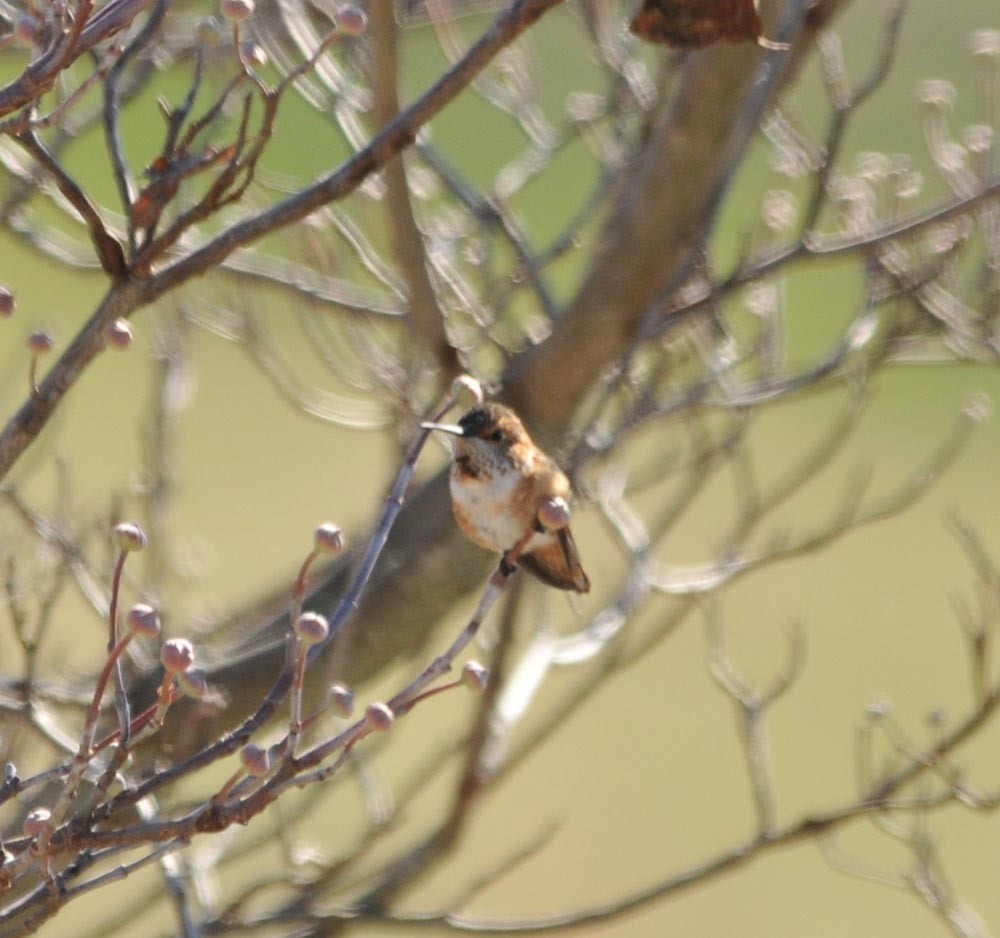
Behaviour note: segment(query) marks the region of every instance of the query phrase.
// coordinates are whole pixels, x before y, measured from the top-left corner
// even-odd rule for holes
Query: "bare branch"
[[[628,350],[658,297],[672,294],[688,277],[714,222],[714,214],[738,158],[788,66],[788,57],[745,48],[712,48],[688,59],[677,95],[661,105],[652,122],[643,150],[632,162],[620,187],[595,259],[571,306],[547,339],[518,358],[505,377],[505,388],[516,409],[549,428],[566,424],[591,381]],[[799,36],[808,4],[795,1],[784,4],[784,23],[777,35],[782,41]],[[673,184],[683,177],[684,187]]]
[[[142,282],[129,281],[112,290],[39,387],[39,393],[28,400],[0,433],[0,479],[4,478],[14,462],[45,425],[69,388],[101,348],[100,336],[106,324],[129,314],[219,263],[237,249],[309,215],[314,210],[355,190],[363,181],[411,143],[418,129],[453,99],[471,78],[483,69],[494,55],[561,0],[515,0],[454,67],[439,79],[423,96],[403,111],[368,144],[339,169],[276,206],[234,224],[200,248]]]
[[[44,146],[34,132],[27,131],[14,137],[33,155],[53,179],[60,191],[74,207],[88,227],[97,256],[104,271],[114,279],[125,274],[125,261],[123,249],[118,241],[107,229],[96,208],[80,187],[69,176],[55,158]]]
[[[446,386],[461,370],[457,354],[446,333],[444,317],[430,277],[422,233],[415,217],[404,158],[400,155],[387,161],[383,173],[387,189],[386,205],[394,253],[409,291],[408,310],[412,332],[436,364],[440,386]],[[373,38],[373,115],[379,127],[386,127],[400,115],[397,87],[398,65],[395,7],[391,4],[374,4],[370,12]]]

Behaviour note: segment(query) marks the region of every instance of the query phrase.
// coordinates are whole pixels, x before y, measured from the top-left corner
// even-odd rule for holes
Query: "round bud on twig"
[[[36,354],[43,354],[52,350],[54,346],[54,341],[51,335],[43,330],[35,330],[28,336],[27,343],[29,349]]]
[[[177,674],[178,686],[185,695],[196,700],[202,700],[208,693],[208,680],[203,670],[190,668]]]
[[[537,520],[547,531],[555,531],[563,529],[569,525],[571,518],[570,508],[566,500],[558,496],[549,496],[541,500],[537,514]]]
[[[293,627],[295,633],[304,646],[314,645],[323,641],[329,633],[329,625],[326,617],[314,612],[306,612],[299,616]]]
[[[353,4],[347,4],[338,8],[334,15],[334,21],[339,32],[344,35],[354,37],[361,36],[367,29],[367,17],[363,10]]]
[[[898,199],[907,200],[912,200],[921,194],[924,184],[924,179],[922,174],[918,171],[908,171],[900,175],[897,181],[895,194]]]
[[[0,316],[5,318],[11,316],[15,310],[16,306],[16,299],[13,293],[6,287],[0,285]]]
[[[334,555],[340,553],[344,547],[344,536],[340,527],[332,523],[322,523],[316,530],[314,534],[314,544],[317,552]]]
[[[870,342],[877,333],[879,323],[878,318],[874,313],[869,313],[856,320],[850,327],[846,335],[846,346],[853,351],[860,350]]]
[[[161,662],[166,671],[173,674],[179,675],[191,668],[195,660],[195,649],[191,642],[182,638],[174,638],[165,642],[161,650],[160,657]]]
[[[200,19],[195,28],[195,37],[198,42],[209,47],[215,47],[219,45],[222,39],[221,32],[221,27],[218,21],[214,17],[208,16]]]
[[[973,32],[970,37],[970,48],[974,56],[984,56],[1000,60],[1000,31],[987,29]]]
[[[126,522],[115,525],[114,532],[115,542],[120,550],[124,552],[142,551],[147,546],[147,538],[143,530],[136,522]]]
[[[344,685],[339,683],[335,683],[328,689],[328,703],[332,710],[339,716],[346,718],[350,717],[354,711],[354,693]]]
[[[147,638],[154,638],[159,635],[161,628],[160,619],[157,610],[148,604],[138,603],[133,606],[126,615],[126,625],[134,634]]]
[[[949,112],[954,108],[958,95],[957,90],[951,82],[940,79],[925,79],[918,85],[918,96],[921,102],[933,108]]]
[[[254,0],[221,0],[220,5],[220,13],[227,20],[232,23],[238,23],[246,20],[255,12],[255,5]]]
[[[29,812],[24,819],[22,827],[23,833],[29,837],[36,837],[44,831],[51,817],[51,812],[45,808],[36,808]]]
[[[465,373],[458,376],[453,380],[450,391],[453,400],[460,406],[466,409],[482,405],[484,397],[482,387],[479,381]]]
[[[390,729],[395,719],[393,711],[386,704],[379,702],[369,704],[366,709],[365,718],[367,725],[372,729],[379,732],[384,732]]]
[[[245,63],[260,68],[264,67],[268,62],[268,57],[263,47],[256,43],[251,41],[247,41],[240,44],[240,58]]]
[[[790,230],[794,227],[797,217],[797,203],[794,195],[786,189],[772,189],[765,197],[762,209],[762,216],[764,223],[771,231],[778,233]]]
[[[463,666],[461,674],[461,683],[470,690],[476,693],[481,693],[487,685],[489,676],[488,669],[478,662],[473,660],[468,662]]]
[[[996,135],[992,127],[984,124],[975,124],[966,128],[964,134],[964,143],[968,151],[973,154],[980,155],[989,153],[993,148]]]
[[[110,348],[121,350],[127,349],[131,346],[133,339],[133,334],[132,329],[128,321],[122,318],[118,318],[106,326],[103,332],[103,339],[106,346]]]
[[[249,743],[240,750],[240,759],[243,766],[249,775],[258,778],[266,777],[270,769],[270,756],[267,750],[253,743]]]

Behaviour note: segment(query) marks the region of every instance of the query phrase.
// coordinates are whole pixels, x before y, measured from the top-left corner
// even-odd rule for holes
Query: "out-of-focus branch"
[[[107,150],[110,157],[115,181],[125,216],[130,260],[135,251],[135,228],[132,217],[133,185],[123,150],[120,129],[121,85],[125,70],[131,62],[154,38],[166,13],[167,3],[163,0],[157,0],[141,29],[127,46],[110,70],[104,86],[104,104],[102,112]]]
[[[375,570],[372,587],[358,617],[330,652],[329,675],[352,682],[364,680],[390,661],[419,649],[438,621],[460,596],[474,588],[488,570],[487,554],[475,551],[459,534],[449,511],[446,474],[442,474],[412,495],[388,543],[385,570]],[[692,97],[682,115],[687,123],[670,132],[670,116],[661,114],[659,157],[675,169],[678,180],[704,173],[705,152],[717,143],[721,133],[716,122],[732,103],[732,75],[752,74],[757,52],[728,48],[700,53],[689,62],[686,93]],[[287,624],[284,598],[277,595],[244,614],[275,638],[272,650],[262,650],[223,666],[213,677],[233,692],[230,715],[252,704],[252,682],[242,679],[245,673],[273,673],[281,653],[278,640]],[[332,567],[326,580],[309,598],[315,609],[333,608],[345,584],[349,562]],[[571,386],[577,379],[575,361],[562,360],[549,376],[533,370],[524,379],[548,388],[564,377]],[[668,194],[653,193],[659,208],[675,220],[677,209],[669,204],[671,198],[688,199],[688,187],[670,179]],[[536,426],[550,417],[549,402],[558,407],[561,391],[551,401],[540,393],[531,414]],[[596,322],[596,333],[581,332],[577,339],[599,348],[602,335],[614,325]],[[703,198],[711,198],[712,180],[705,179]],[[705,140],[695,145],[689,135],[702,134]],[[668,155],[667,139],[681,152]],[[611,348],[628,347],[624,334],[620,345],[613,342]],[[639,225],[647,219],[636,209]],[[590,303],[581,293],[576,303]],[[713,157],[707,164],[720,167]]]
[[[505,375],[505,392],[516,408],[549,430],[566,424],[595,378],[621,356],[635,340],[645,317],[669,284],[678,287],[685,281],[715,220],[713,216],[736,159],[775,92],[790,56],[746,46],[712,48],[689,58],[676,97],[663,103],[653,119],[645,145],[629,166],[608,217],[593,264],[565,315],[546,340],[519,357]],[[778,39],[799,40],[808,3],[789,0]]]
[[[109,232],[96,208],[83,191],[33,132],[27,131],[15,137],[49,174],[61,192],[76,210],[88,227],[96,254],[104,271],[112,277],[118,277],[125,272],[124,253],[118,240]]]
[[[738,710],[741,742],[744,749],[760,835],[767,836],[775,829],[777,799],[770,759],[770,752],[766,727],[766,717],[772,704],[789,689],[801,670],[803,658],[801,629],[796,627],[789,636],[789,655],[786,667],[766,690],[759,690],[750,684],[734,667],[726,647],[723,624],[716,609],[710,606],[707,613],[709,633],[709,671],[716,682],[732,699]]]
[[[38,384],[37,393],[31,395],[10,419],[0,434],[0,478],[4,477],[24,450],[36,439],[68,391],[103,347],[102,334],[105,327],[116,319],[130,315],[138,305],[141,294],[140,284],[135,281],[117,281],[105,296],[94,313],[44,379]]]
[[[490,680],[483,697],[467,747],[462,770],[450,810],[439,826],[424,840],[389,867],[374,887],[366,893],[359,905],[368,911],[384,909],[395,896],[418,877],[427,874],[458,840],[472,814],[472,806],[489,778],[483,770],[482,759],[492,736],[495,711],[506,676],[524,581],[521,576],[509,591],[500,626],[499,636],[490,668]]]
[[[55,44],[27,67],[20,76],[0,90],[0,116],[4,116],[32,102],[49,89],[62,71],[73,61],[86,53],[99,43],[126,28],[138,14],[151,4],[154,0],[111,0],[90,18],[86,19],[86,9],[81,7],[86,23],[78,33],[74,30],[66,35],[63,41]]]
[[[13,437],[31,420],[37,434],[81,368],[95,356],[105,318],[126,315],[202,273],[250,261],[247,277],[281,278],[275,265],[256,263],[239,249],[322,206],[302,233],[311,261],[339,272],[355,268],[396,297],[406,294],[389,265],[377,256],[378,237],[323,202],[345,196],[375,172],[385,172],[390,193],[387,216],[407,241],[396,261],[412,287],[416,277],[431,303],[424,326],[410,316],[419,336],[426,327],[447,345],[442,303],[470,299],[470,323],[486,334],[496,350],[509,357],[526,340],[542,342],[511,367],[512,395],[526,402],[525,415],[553,437],[574,416],[580,429],[574,470],[597,464],[604,483],[596,486],[604,520],[613,533],[620,583],[611,564],[599,571],[603,608],[573,634],[540,629],[506,687],[486,690],[461,777],[442,820],[408,845],[391,847],[373,865],[357,861],[290,861],[271,879],[293,896],[267,919],[252,920],[265,875],[243,889],[244,906],[233,919],[224,911],[207,929],[250,929],[293,922],[297,932],[332,934],[388,912],[403,889],[455,846],[480,800],[482,788],[558,729],[610,674],[621,673],[694,616],[708,595],[711,599],[737,578],[831,545],[838,537],[911,506],[957,455],[983,406],[976,406],[915,475],[882,499],[866,500],[863,486],[853,485],[831,518],[804,530],[777,528],[774,510],[833,460],[853,424],[853,410],[773,484],[758,478],[751,450],[753,413],[768,402],[844,381],[852,395],[863,391],[867,373],[890,361],[892,343],[926,336],[971,336],[983,324],[993,324],[951,278],[962,247],[979,235],[997,245],[971,198],[988,198],[972,186],[955,190],[966,214],[953,244],[940,251],[908,236],[919,229],[912,220],[873,241],[877,208],[859,224],[840,214],[842,240],[832,253],[850,252],[859,259],[865,300],[828,355],[806,370],[787,352],[784,326],[792,304],[747,293],[746,309],[757,318],[744,330],[739,312],[719,303],[741,276],[759,288],[779,288],[780,278],[762,279],[782,263],[822,253],[827,201],[846,198],[831,165],[847,119],[863,95],[847,95],[827,139],[827,163],[810,148],[813,175],[804,221],[779,226],[764,201],[763,222],[771,230],[756,261],[736,265],[736,274],[715,279],[705,246],[720,202],[778,85],[798,65],[818,23],[840,4],[833,0],[810,7],[800,0],[785,0],[783,26],[769,34],[789,38],[798,30],[794,53],[769,58],[758,68],[756,52],[729,49],[689,56],[679,92],[661,102],[643,140],[633,138],[652,93],[618,115],[608,92],[603,109],[568,102],[569,130],[555,130],[529,77],[516,75],[522,49],[512,49],[498,80],[483,89],[533,143],[526,156],[507,165],[497,185],[496,216],[487,218],[475,204],[491,197],[458,191],[463,186],[441,161],[426,160],[466,210],[461,221],[447,228],[441,248],[422,239],[400,155],[418,127],[482,68],[459,54],[451,75],[400,114],[395,89],[394,24],[389,3],[376,11],[377,119],[385,126],[368,147],[352,110],[341,127],[356,154],[325,179],[284,199],[290,187],[277,178],[247,193],[282,91],[271,93],[244,57],[239,28],[233,28],[242,75],[230,85],[252,81],[267,109],[258,137],[249,134],[250,97],[244,100],[233,156],[196,206],[164,214],[168,228],[155,235],[160,213],[129,221],[141,231],[139,261],[121,271],[100,309],[43,383],[38,410],[24,409],[0,437],[0,458],[9,457],[6,468],[33,436]],[[310,607],[333,612],[331,639],[307,655],[298,630],[310,554],[293,590],[252,613],[277,640],[258,653],[229,652],[207,678],[226,695],[226,704],[205,720],[189,719],[193,704],[176,701],[168,726],[152,738],[159,725],[154,704],[134,724],[155,743],[135,760],[142,774],[126,778],[114,798],[107,792],[116,768],[125,769],[129,719],[94,746],[90,739],[75,762],[18,779],[13,763],[0,786],[0,802],[17,796],[40,797],[42,784],[68,776],[78,782],[84,760],[104,766],[96,791],[71,821],[63,803],[38,841],[30,829],[7,839],[14,862],[1,864],[0,886],[8,879],[31,892],[5,908],[33,928],[71,899],[185,846],[198,835],[246,822],[295,785],[315,790],[341,770],[361,763],[355,745],[416,705],[457,685],[438,681],[457,662],[504,585],[494,574],[472,618],[446,653],[425,666],[406,688],[375,709],[388,722],[357,721],[334,737],[296,743],[318,728],[331,676],[355,682],[382,668],[399,653],[417,649],[455,598],[478,581],[488,562],[459,537],[448,510],[445,478],[439,474],[401,510],[422,439],[409,450],[365,553],[330,569],[308,599]],[[530,922],[477,923],[448,913],[437,920],[454,928],[566,929],[620,916],[761,855],[772,847],[814,838],[866,814],[883,823],[890,812],[918,816],[953,801],[983,810],[1000,805],[1000,797],[979,795],[950,761],[952,749],[994,718],[999,701],[992,652],[995,573],[980,575],[988,595],[979,614],[963,605],[960,617],[970,647],[975,691],[972,715],[959,727],[938,723],[928,746],[899,745],[889,768],[871,773],[836,808],[791,822],[782,815],[768,755],[765,720],[770,704],[789,687],[798,667],[796,644],[788,667],[768,689],[751,685],[728,659],[720,633],[711,651],[713,674],[737,706],[757,826],[732,835],[730,848],[650,884],[632,882],[621,900]],[[592,143],[597,134],[621,117],[614,147],[589,149],[600,163],[600,206],[611,202],[603,246],[563,320],[539,277],[554,247],[540,256],[510,223],[528,180],[538,177],[566,142]],[[720,469],[732,470],[738,514],[706,562],[693,567],[663,567],[672,529]],[[291,698],[287,735],[268,749],[252,748],[267,761],[250,772],[248,762],[209,800],[184,813],[151,805],[170,787],[233,753]],[[18,595],[16,576],[5,586],[16,633],[28,658],[24,679],[4,704],[39,735],[45,735],[45,714],[38,706],[51,702],[35,681],[33,658],[48,611],[32,634]],[[200,87],[203,48],[188,99],[180,109],[165,109],[170,127],[155,174],[173,184],[201,165],[173,163],[170,156]],[[300,387],[283,382],[280,356],[250,309],[240,318],[223,314],[220,330],[234,321],[247,323],[241,336],[263,367],[303,403]],[[577,677],[527,739],[510,732],[534,702],[544,678],[557,667]],[[393,390],[406,389],[403,365],[394,357],[398,335],[342,344],[364,359],[368,350],[392,367],[369,363],[369,373]],[[519,17],[540,15],[554,0],[517,0],[471,52],[486,57],[523,28]],[[272,209],[239,208],[244,220],[194,249],[196,230],[222,204],[262,195]],[[525,270],[539,275],[533,302],[546,313],[537,332],[507,303]],[[369,824],[363,849],[377,840],[387,817],[371,767],[359,770]],[[635,473],[626,447],[632,431],[656,421],[656,462]],[[913,883],[942,910],[955,910],[925,852]],[[85,197],[56,165],[48,168],[92,230],[107,231]],[[278,65],[285,75],[281,88],[305,78],[336,40],[332,31],[294,69]],[[498,252],[479,247],[490,227],[501,229],[514,255],[496,274]],[[189,143],[221,114],[228,97],[224,91],[200,122],[187,125]],[[912,318],[888,308],[889,297],[913,296],[927,307]],[[338,284],[333,279],[299,288],[337,302]],[[571,373],[573,344],[602,346]],[[593,226],[570,220],[556,239],[566,244]],[[637,510],[656,485],[672,486],[644,517]],[[925,285],[955,302],[938,316]],[[164,842],[108,871],[124,851]],[[795,231],[793,244],[774,253],[778,230]],[[640,614],[654,602],[667,611],[654,622]],[[348,260],[334,254],[342,236],[353,252]],[[991,185],[990,167],[981,166],[975,185]],[[138,702],[150,698],[141,678],[132,690]],[[866,94],[885,70],[882,62],[863,86]],[[622,305],[602,310],[591,291]],[[105,871],[83,882],[84,871],[100,862]],[[71,553],[63,544],[62,574],[71,569]],[[305,666],[310,663],[310,697],[303,696]],[[591,421],[576,407],[586,391]],[[970,537],[964,539],[972,557],[983,553]],[[591,475],[575,481],[585,499]],[[900,201],[885,216],[898,225]],[[608,200],[609,180],[617,179],[618,192]],[[230,861],[237,852],[220,847],[219,856]],[[359,50],[345,44],[344,62]],[[967,346],[955,346],[955,357],[970,353]],[[620,156],[635,156],[623,171]]]
[[[150,278],[144,288],[144,302],[150,302],[189,279],[210,269],[234,251],[268,234],[301,220],[315,210],[352,192],[372,174],[380,170],[395,156],[411,144],[418,129],[461,93],[498,53],[561,0],[516,0],[505,9],[459,62],[438,79],[427,92],[402,111],[363,148],[336,170],[282,202],[233,225],[204,245]]]
[[[447,506],[447,479],[443,474],[417,493],[402,516],[389,546],[392,581],[373,588],[359,620],[346,637],[351,651],[338,654],[352,681],[364,678],[385,661],[418,648],[437,619],[461,595],[471,589],[487,569],[485,559],[469,558],[470,548],[457,532]],[[700,54],[690,62],[687,92],[690,96],[684,124],[672,132],[670,115],[662,115],[659,133],[664,137],[656,156],[666,161],[667,140],[681,151],[668,157],[677,179],[687,179],[718,163],[709,151],[727,136],[718,128],[724,112],[740,103],[731,92],[736,75],[748,79],[758,53],[726,48]],[[574,405],[583,393],[575,382],[586,372],[588,383],[595,374],[571,359],[561,359],[547,375],[534,369],[515,383],[523,390],[538,380],[539,394],[531,392],[532,406],[529,412],[536,424],[549,421],[564,398],[561,388],[551,399],[545,395],[563,377],[575,390]],[[605,346],[602,336],[615,326],[595,308],[594,333],[582,327],[575,339],[597,348]],[[334,600],[342,586],[341,573],[336,571],[311,600],[320,608]],[[677,210],[661,205],[675,195],[688,199],[689,187],[670,180],[667,194],[655,192],[657,206],[675,220]],[[608,355],[617,354],[632,339],[622,335],[605,348]],[[652,205],[646,213],[636,210],[637,224],[656,215]],[[276,634],[281,631],[279,612],[271,626]],[[461,550],[466,558],[460,564],[452,560]],[[712,181],[705,179],[705,199],[709,196]],[[416,620],[413,613],[418,607],[426,612]],[[690,134],[698,135],[701,142],[691,143]],[[588,303],[582,290],[577,303]],[[275,615],[261,607],[261,616]],[[629,253],[630,245],[620,245],[622,251]],[[654,243],[661,260],[664,252]],[[406,570],[395,566],[404,562]]]
[[[386,207],[392,239],[392,249],[408,290],[408,321],[417,340],[437,365],[439,386],[446,386],[460,371],[458,356],[446,333],[444,318],[430,277],[422,233],[415,218],[404,158],[400,155],[388,161],[383,172],[387,190]],[[378,126],[384,127],[399,116],[399,106],[397,83],[399,71],[395,6],[390,3],[374,3],[371,8],[373,114]]]
[[[528,919],[488,919],[448,912],[416,919],[399,916],[395,921],[424,924],[428,927],[446,925],[457,932],[498,933],[556,932],[614,920],[709,880],[724,872],[740,867],[774,849],[817,838],[858,818],[895,810],[927,810],[955,803],[959,793],[951,790],[925,796],[905,797],[904,788],[918,777],[933,770],[949,754],[984,726],[1000,705],[1000,693],[995,687],[979,706],[942,739],[925,750],[913,753],[905,766],[884,778],[875,788],[858,799],[827,810],[812,813],[769,831],[765,831],[688,869],[650,884],[627,895],[589,909]],[[991,810],[995,804],[984,805],[984,810]]]
[[[334,172],[275,206],[233,224],[203,246],[145,280],[130,280],[115,286],[40,385],[37,394],[31,395],[0,433],[0,479],[4,478],[19,456],[43,428],[70,387],[101,348],[102,330],[116,318],[125,317],[192,279],[213,269],[239,248],[302,219],[319,207],[348,195],[412,142],[417,130],[457,96],[500,50],[561,0],[518,0],[503,11],[463,58],[416,101],[397,116],[364,147]]]

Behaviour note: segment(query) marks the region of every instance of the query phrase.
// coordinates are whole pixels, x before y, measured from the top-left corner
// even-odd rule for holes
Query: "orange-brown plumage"
[[[502,405],[491,403],[474,408],[463,415],[457,427],[434,425],[457,436],[450,479],[453,509],[459,527],[474,542],[485,548],[505,554],[527,538],[516,562],[545,583],[561,589],[588,592],[589,581],[582,567],[569,526],[556,530],[546,530],[538,521],[539,506],[545,498],[570,499],[570,481],[557,465],[533,443],[516,414]]]

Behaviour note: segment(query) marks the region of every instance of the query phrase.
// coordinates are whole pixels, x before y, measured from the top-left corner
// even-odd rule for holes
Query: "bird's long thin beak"
[[[454,435],[462,437],[466,435],[464,430],[461,426],[457,425],[444,424],[431,422],[423,422],[420,426],[424,429],[442,431]]]

